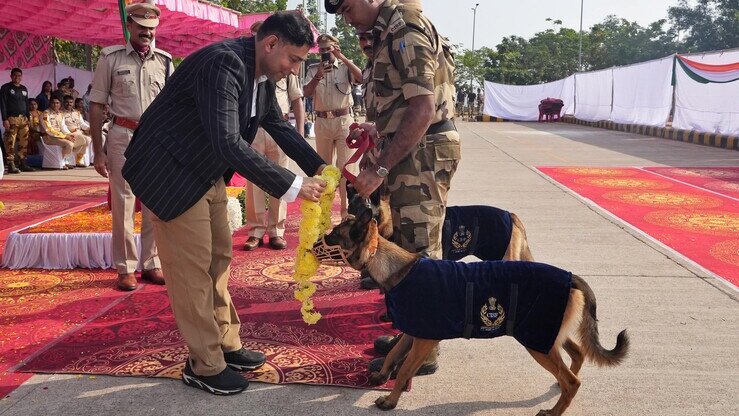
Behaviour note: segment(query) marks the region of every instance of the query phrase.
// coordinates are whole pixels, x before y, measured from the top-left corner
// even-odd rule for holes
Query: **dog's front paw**
[[[378,386],[384,384],[388,381],[389,377],[386,375],[384,375],[380,372],[376,372],[376,371],[371,373],[369,380],[370,384],[374,386]]]
[[[395,401],[391,400],[389,394],[388,396],[384,396],[379,398],[375,401],[376,406],[380,409],[383,410],[390,410],[395,408],[397,404],[397,401]]]

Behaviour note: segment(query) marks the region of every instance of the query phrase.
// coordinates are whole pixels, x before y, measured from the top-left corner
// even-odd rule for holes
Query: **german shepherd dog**
[[[402,316],[393,315],[397,322],[411,323],[423,329],[414,330],[413,325],[398,327],[411,336],[404,336],[400,343],[411,343],[410,352],[399,370],[395,386],[389,395],[378,398],[375,403],[380,409],[389,410],[395,408],[403,391],[428,355],[438,344],[440,339],[468,337],[469,333],[465,328],[465,335],[442,335],[431,337],[418,336],[451,323],[456,324],[455,318],[462,316],[465,324],[456,326],[469,328],[470,303],[460,304],[462,312],[444,307],[437,302],[425,307],[418,302],[419,290],[433,292],[435,288],[429,285],[446,285],[449,276],[432,276],[429,271],[453,268],[456,272],[483,271],[496,271],[495,276],[483,276],[484,280],[516,293],[517,303],[512,296],[503,309],[504,296],[498,297],[501,303],[496,306],[495,297],[487,300],[491,303],[481,308],[480,321],[473,318],[474,323],[487,322],[484,327],[474,326],[475,333],[485,330],[498,331],[497,334],[480,337],[488,338],[500,335],[510,335],[517,339],[540,365],[553,374],[560,386],[561,394],[555,406],[549,410],[541,410],[538,415],[561,415],[570,404],[582,383],[577,375],[586,358],[599,366],[617,366],[626,357],[629,347],[629,339],[624,329],[618,334],[615,348],[607,351],[599,342],[595,294],[582,278],[551,266],[533,262],[488,261],[465,263],[441,260],[422,259],[420,255],[408,252],[379,235],[373,208],[364,208],[355,216],[350,215],[314,246],[313,250],[320,262],[327,264],[347,264],[357,270],[367,270],[389,297],[408,288],[417,267],[426,267],[418,285],[411,287],[411,301],[395,304],[402,312]],[[399,347],[390,352],[381,371],[370,374],[370,382],[376,385],[385,384],[392,370],[391,365],[398,361]],[[528,335],[540,329],[547,333],[547,342],[539,343]],[[573,358],[569,369],[562,359],[561,348]],[[557,313],[553,314],[537,306],[543,303],[556,306]],[[445,300],[455,296],[446,286],[441,291]],[[467,291],[469,301],[470,285],[468,280]],[[528,305],[526,299],[536,299]],[[532,308],[524,311],[524,304]],[[520,313],[516,315],[516,304]],[[537,329],[537,325],[547,327]]]

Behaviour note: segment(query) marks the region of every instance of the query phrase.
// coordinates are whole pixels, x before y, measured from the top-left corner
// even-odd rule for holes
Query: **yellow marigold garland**
[[[292,278],[298,283],[294,293],[295,298],[301,302],[301,313],[304,321],[308,324],[314,324],[321,318],[321,314],[314,310],[314,304],[310,298],[316,292],[316,285],[308,280],[314,275],[320,265],[311,250],[318,238],[324,234],[331,224],[331,210],[336,189],[338,187],[341,175],[339,169],[334,166],[327,166],[321,174],[321,178],[326,181],[326,187],[318,203],[305,200],[302,201],[300,209],[303,216],[299,226],[299,243],[296,251],[295,270]]]

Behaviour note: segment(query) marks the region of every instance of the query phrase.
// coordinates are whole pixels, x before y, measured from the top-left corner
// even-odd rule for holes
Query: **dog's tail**
[[[616,345],[612,350],[607,350],[600,344],[598,326],[597,327],[596,302],[595,296],[589,285],[579,276],[573,275],[573,288],[579,290],[583,293],[584,301],[584,306],[582,316],[582,321],[579,327],[579,336],[583,350],[583,354],[598,366],[615,366],[621,363],[628,353],[630,342],[626,330],[622,330],[617,336]]]

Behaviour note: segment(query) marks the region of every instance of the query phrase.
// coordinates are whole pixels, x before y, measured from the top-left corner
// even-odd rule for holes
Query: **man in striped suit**
[[[232,241],[227,218],[225,182],[235,171],[273,196],[289,202],[297,198],[317,201],[326,184],[320,179],[299,176],[273,163],[250,147],[259,126],[263,127],[308,176],[319,174],[325,166],[324,162],[284,118],[275,98],[275,82],[291,73],[296,74],[314,42],[309,22],[300,13],[278,12],[265,20],[256,37],[234,39],[212,44],[190,55],[173,74],[162,91],[143,115],[126,153],[123,175],[140,201],[155,214],[155,237],[167,282],[168,293],[178,327],[188,346],[190,356],[183,372],[184,383],[216,394],[234,394],[244,390],[249,382],[234,370],[253,370],[265,363],[265,354],[244,349],[239,337],[240,321],[227,289],[232,251]]]

